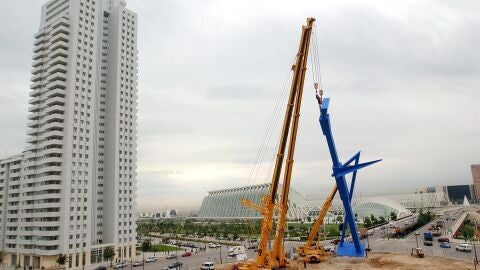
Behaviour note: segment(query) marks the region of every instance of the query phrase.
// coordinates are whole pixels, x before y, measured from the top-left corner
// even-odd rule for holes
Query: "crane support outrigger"
[[[263,207],[254,204],[247,199],[242,199],[242,204],[246,205],[258,210],[263,216],[263,220],[260,237],[260,241],[255,262],[242,264],[240,266],[241,269],[274,269],[285,268],[287,263],[285,257],[285,253],[283,243],[286,217],[288,209],[288,198],[292,171],[293,167],[296,138],[298,126],[303,89],[307,65],[311,34],[313,26],[314,18],[308,18],[306,26],[302,26],[302,33],[295,63],[291,70],[294,70],[282,131],[269,193],[262,198]],[[272,250],[267,250],[267,244],[272,228],[275,209],[276,207],[279,211],[277,227]],[[276,196],[287,144],[288,139],[288,150],[280,199],[278,205]]]

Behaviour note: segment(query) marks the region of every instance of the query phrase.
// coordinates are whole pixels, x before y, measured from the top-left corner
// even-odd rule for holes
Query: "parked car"
[[[424,243],[425,246],[433,246],[433,242],[429,240],[425,240]]]
[[[120,269],[125,268],[129,265],[126,263],[117,263],[119,264],[115,264],[113,267],[113,269]]]
[[[440,247],[445,248],[451,248],[450,243],[448,242],[441,242],[440,245]]]
[[[209,243],[208,246],[210,248],[216,248],[216,244],[212,243]]]
[[[107,270],[107,267],[105,266],[97,266],[97,267],[93,269],[95,270]]]
[[[221,245],[217,243],[216,245],[217,249],[219,247],[221,247]]]
[[[173,259],[177,257],[177,255],[175,254],[171,254],[167,256],[166,259]]]
[[[461,244],[456,246],[456,250],[466,252],[471,252],[472,250],[472,245],[464,243]]]
[[[201,265],[200,269],[203,270],[214,270],[215,268],[214,263],[212,262],[205,262]]]
[[[438,242],[441,242],[439,243],[443,242],[447,242],[448,244],[449,240],[449,239],[444,237],[442,238],[438,238]]]
[[[147,263],[151,263],[156,261],[156,257],[155,259],[151,258],[148,258],[144,261]]]
[[[143,261],[134,261],[136,262],[132,262],[134,263],[132,264],[134,267],[143,265]]]
[[[183,257],[187,257],[192,255],[192,253],[190,252],[186,252],[181,255]]]
[[[169,265],[168,266],[169,269],[178,268],[179,268],[184,264],[181,262],[175,262]]]

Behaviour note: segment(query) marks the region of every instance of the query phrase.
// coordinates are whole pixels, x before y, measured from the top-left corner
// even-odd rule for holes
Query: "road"
[[[180,251],[167,253],[159,252],[154,253],[157,258],[157,261],[152,263],[145,263],[144,267],[140,266],[134,267],[128,261],[128,267],[123,270],[135,269],[138,270],[160,270],[177,261],[184,263],[180,269],[180,270],[199,269],[202,263],[209,261],[213,262],[216,264],[224,263],[233,261],[233,259],[228,257],[228,246],[223,246],[220,248],[207,248],[205,252],[192,253],[192,256],[184,257],[180,256],[186,252],[192,250],[189,248],[185,248]],[[247,250],[247,255],[249,259],[255,257],[254,250]],[[177,259],[166,259],[167,254],[177,253]],[[85,268],[86,270],[90,270],[100,265],[108,265],[105,263],[90,266]],[[153,251],[145,253],[145,258],[147,258],[154,255]],[[131,261],[135,262],[137,260],[142,262],[143,256],[139,256]],[[205,243],[200,243],[192,242],[204,248]]]

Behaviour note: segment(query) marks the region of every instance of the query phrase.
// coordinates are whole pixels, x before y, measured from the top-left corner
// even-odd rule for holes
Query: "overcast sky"
[[[302,25],[310,15],[316,18],[316,29],[325,95],[331,97],[330,108],[333,130],[340,156],[344,161],[360,149],[364,161],[383,157],[383,162],[363,170],[358,176],[357,196],[412,192],[418,187],[449,184],[467,184],[472,182],[470,165],[480,161],[480,1],[230,1],[128,0],[126,6],[138,14],[139,83],[138,92],[138,210],[171,208],[198,209],[208,190],[268,182],[281,124],[276,125],[256,179],[249,178],[277,101],[283,97],[284,85],[297,50]],[[27,0],[0,0],[0,158],[21,152],[25,147],[29,85],[32,59],[33,37],[39,26],[41,1]],[[326,143],[318,123],[318,111],[309,70],[305,85],[292,184],[293,188],[310,198],[325,198],[335,182],[331,177],[331,163]],[[284,110],[282,105],[278,122],[282,121]]]

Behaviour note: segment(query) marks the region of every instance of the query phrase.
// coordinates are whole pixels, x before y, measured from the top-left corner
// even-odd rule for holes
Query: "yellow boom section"
[[[304,246],[298,248],[297,252],[301,257],[305,257],[311,261],[316,262],[320,261],[323,254],[323,248],[318,243],[314,249],[312,249],[312,243],[315,238],[317,234],[319,229],[323,224],[324,219],[328,212],[328,211],[332,204],[337,191],[337,187],[336,184],[327,198],[310,232],[306,242]],[[319,243],[320,241],[316,242]]]

